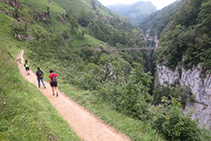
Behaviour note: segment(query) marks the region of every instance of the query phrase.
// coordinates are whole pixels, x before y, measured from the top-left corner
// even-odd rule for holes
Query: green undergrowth
[[[59,87],[59,89],[63,91],[68,96],[73,100],[75,101],[86,108],[87,110],[91,112],[98,117],[103,120],[103,122],[110,125],[116,129],[116,130],[125,134],[130,137],[131,140],[144,141],[161,141],[165,140],[160,136],[162,135],[157,134],[155,130],[151,128],[148,124],[139,120],[136,120],[130,117],[125,115],[118,112],[114,109],[112,108],[111,104],[100,101],[92,92],[88,91],[83,91],[67,84],[60,82]]]
[[[60,13],[61,14],[66,13],[65,10],[58,6],[55,2],[51,1],[50,2],[47,0],[35,0],[37,1],[29,0],[20,0],[21,4],[28,5],[26,6],[31,7],[31,12],[36,11],[43,12],[47,12],[47,7],[49,7],[49,11],[51,12],[52,10],[55,14],[58,13],[56,14]]]
[[[19,74],[19,70],[16,65],[14,61],[16,55],[19,51],[16,46],[15,49],[11,44],[9,48],[5,48],[9,45],[1,40],[0,49],[0,83],[0,140],[62,140],[73,140],[75,141],[80,140],[76,135],[74,131],[70,128],[68,123],[61,117],[56,110],[49,102],[45,96],[33,85],[29,83]]]
[[[35,60],[30,60],[31,68],[35,73],[37,71],[36,66],[44,66],[40,68],[45,71],[44,72],[44,80],[48,82],[49,80],[48,76],[49,74],[49,69],[53,69],[58,75],[58,88],[63,91],[66,95],[79,104],[95,115],[105,123],[110,125],[116,129],[118,131],[130,137],[131,140],[155,141],[159,141],[164,140],[161,135],[156,132],[156,130],[152,129],[150,125],[149,125],[145,122],[138,120],[134,119],[130,117],[120,113],[114,109],[113,110],[112,104],[107,103],[102,101],[99,101],[99,99],[96,95],[89,91],[80,90],[73,86],[64,82],[67,80],[63,80],[62,77],[64,71],[56,60],[51,60],[48,62],[44,62],[45,66],[42,65],[44,64],[35,62]],[[30,51],[25,50],[24,57],[29,57],[28,54]],[[65,72],[68,73],[68,70]]]

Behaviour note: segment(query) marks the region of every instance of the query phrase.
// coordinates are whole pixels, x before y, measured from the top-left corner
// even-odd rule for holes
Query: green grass
[[[80,15],[80,11],[83,9],[87,11],[91,11],[92,8],[91,5],[90,5],[86,2],[83,0],[62,0],[62,2],[59,0],[53,0],[57,3],[58,3],[59,6],[63,8],[67,11],[69,12],[70,11],[74,11],[74,14],[76,14],[76,16]]]
[[[0,33],[1,37],[0,42],[0,102],[0,140],[51,140],[52,138],[56,138],[56,140],[73,140],[75,141],[80,140],[75,133],[70,127],[68,123],[60,116],[56,110],[49,102],[45,96],[33,85],[29,83],[19,74],[19,70],[15,61],[15,56],[19,53],[20,49],[18,48],[23,47],[24,43],[25,42],[16,40],[12,35],[8,23],[11,23],[13,20],[7,16],[0,14],[0,22],[3,28],[0,29]]]
[[[8,13],[9,12],[11,12],[9,11],[14,9],[14,8],[10,6],[8,6],[8,4],[1,2],[0,3],[0,10],[3,10]]]
[[[33,85],[29,83],[20,76],[17,66],[14,62],[14,55],[12,58],[8,54],[9,50],[2,52],[3,48],[0,45],[1,57],[1,67],[0,72],[1,70],[0,79],[1,83],[0,84],[0,140],[49,140],[52,138],[56,138],[62,140],[81,140],[76,136],[75,132],[70,129],[69,125],[58,113],[54,107],[52,106],[44,95],[40,93],[38,89]]]
[[[112,108],[110,104],[99,100],[92,92],[80,90],[68,84],[63,83],[60,81],[58,88],[65,92],[67,96],[71,97],[70,98],[86,108],[86,109],[94,114],[105,122],[113,127],[118,131],[123,133],[130,137],[131,140],[148,141],[160,141],[165,140],[160,136],[162,135],[158,135],[154,129],[150,128],[151,127],[146,125],[148,124],[142,121],[133,119],[125,115],[118,112],[114,109]]]
[[[51,8],[49,9],[50,13],[52,11],[56,14],[60,14],[58,13],[62,14],[67,12],[62,8],[59,6],[58,5],[58,4],[51,0],[51,2],[48,2],[48,0],[35,0],[37,1],[31,0],[20,0],[21,3],[26,6],[27,5],[28,7],[32,7],[32,8],[28,8],[29,11],[31,9],[31,12],[37,11],[42,12],[47,12],[47,7]]]
[[[26,41],[20,41],[14,38],[10,26],[14,20],[12,18],[0,13],[0,23],[1,24],[0,33],[1,37],[0,42],[0,54],[5,49],[3,53],[5,58],[1,58],[0,75],[0,125],[0,140],[50,140],[50,136],[52,138],[58,137],[62,140],[73,140],[75,141],[80,140],[70,128],[68,123],[62,118],[43,95],[38,91],[37,87],[27,82],[19,73],[17,66],[14,62],[15,55],[19,53],[20,49],[24,49],[25,53],[24,58],[29,60],[30,63],[34,72],[36,71],[36,66],[43,66],[46,81],[48,81],[48,72],[50,68],[58,71],[59,84],[59,88],[74,100],[103,120],[104,122],[109,124],[121,132],[126,134],[133,140],[141,140],[145,141],[152,140],[163,140],[155,131],[150,128],[143,122],[131,118],[119,113],[110,106],[109,103],[105,103],[97,99],[94,94],[88,91],[82,91],[76,89],[70,85],[64,84],[60,78],[62,75],[59,71],[62,69],[59,60],[40,61],[39,63],[31,60],[29,54],[34,53],[26,49]],[[83,42],[81,36],[75,34],[71,36],[71,44],[74,50],[83,46],[101,46],[103,43],[86,34]],[[23,7],[31,12],[38,11],[42,12],[46,10],[47,6],[50,6],[50,11],[54,9],[53,6],[57,9],[57,4],[51,3],[54,6],[48,5],[47,1],[28,1],[20,0],[30,7],[33,5],[34,9]],[[55,21],[55,17],[50,20],[53,21],[50,25],[44,25],[39,22],[39,26],[44,26],[43,30],[53,29],[50,33],[55,33],[67,29],[68,24],[63,24]],[[28,29],[32,29],[34,26],[38,26],[38,22],[34,25],[29,25]],[[57,12],[65,12],[61,9],[58,9]],[[72,1],[71,6],[77,8]],[[4,4],[2,7],[10,7]],[[83,2],[84,6],[86,3],[84,0]],[[64,48],[70,46],[66,45]],[[79,1],[73,1],[76,3]],[[92,7],[88,7],[88,9]]]

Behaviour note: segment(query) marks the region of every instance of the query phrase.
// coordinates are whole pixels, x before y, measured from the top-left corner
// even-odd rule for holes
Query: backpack
[[[58,82],[57,81],[56,77],[54,76],[53,75],[52,82],[54,83]]]
[[[38,72],[38,77],[41,78],[43,77],[43,73],[40,69]]]

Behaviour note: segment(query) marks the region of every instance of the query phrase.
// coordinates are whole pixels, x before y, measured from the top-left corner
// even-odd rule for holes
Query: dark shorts
[[[50,83],[51,87],[57,87],[57,82],[52,82]]]
[[[30,70],[29,69],[29,67],[25,67],[26,71]]]

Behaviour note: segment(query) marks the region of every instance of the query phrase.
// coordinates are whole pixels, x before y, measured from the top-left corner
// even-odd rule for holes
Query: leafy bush
[[[210,140],[210,134],[208,130],[201,129],[199,126],[197,121],[191,119],[191,115],[193,112],[193,110],[189,110],[187,106],[186,107],[187,114],[185,115],[184,116],[183,111],[179,108],[181,108],[181,104],[174,98],[171,99],[173,100],[169,100],[165,97],[162,98],[163,105],[156,106],[152,106],[149,110],[149,117],[151,125],[155,128],[166,137],[167,140],[175,141],[176,140],[181,141],[185,140],[186,141],[194,141],[192,140],[199,141]]]
[[[111,102],[115,108],[121,112],[131,116],[135,118],[144,119],[150,102],[152,101],[152,97],[150,96],[148,92],[150,88],[149,87],[149,86],[151,82],[151,77],[143,71],[143,67],[139,64],[134,63],[133,65],[136,66],[130,71],[128,79],[126,81],[122,78],[124,77],[119,77],[118,83],[114,82],[116,81],[101,84],[100,87],[101,88],[98,92],[98,96],[102,99]],[[115,76],[116,79],[119,76]]]
[[[169,101],[172,97],[177,99],[180,103],[181,102],[183,108],[185,108],[186,104],[188,101],[193,102],[194,100],[194,96],[189,88],[184,86],[182,89],[181,86],[175,83],[175,84],[168,85],[167,87],[160,85],[156,86],[156,87],[153,92],[154,98],[153,104],[157,105],[162,103],[162,97],[165,96]]]

